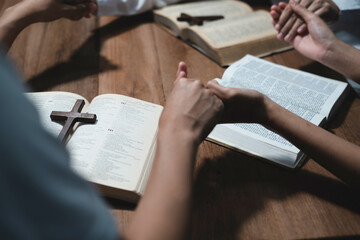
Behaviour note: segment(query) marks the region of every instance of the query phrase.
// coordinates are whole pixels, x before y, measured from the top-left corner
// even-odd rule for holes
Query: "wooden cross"
[[[66,112],[52,111],[50,116],[51,120],[55,121],[59,121],[66,120],[66,121],[58,137],[58,138],[61,142],[65,143],[76,122],[95,123],[96,119],[96,115],[94,114],[84,113],[80,113],[85,103],[85,101],[80,99],[78,99],[75,104],[71,112]]]
[[[224,16],[220,15],[204,16],[191,16],[185,13],[181,13],[180,17],[177,18],[178,21],[185,21],[189,23],[189,25],[199,25],[199,26],[203,25],[203,22],[206,21],[212,21],[222,19],[224,19]]]

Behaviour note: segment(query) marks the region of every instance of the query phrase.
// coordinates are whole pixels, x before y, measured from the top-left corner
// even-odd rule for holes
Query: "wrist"
[[[338,39],[339,38],[334,38],[334,40],[327,44],[324,48],[323,52],[316,60],[321,63],[328,66],[333,64],[334,59],[338,58],[343,50],[343,42]]]
[[[321,63],[334,70],[355,81],[360,83],[360,70],[358,64],[360,57],[360,51],[344,42],[338,39],[335,40],[327,49],[323,57],[318,61]]]
[[[195,132],[190,130],[191,129],[183,128],[178,124],[167,124],[166,126],[164,125],[160,125],[158,133],[158,141],[166,143],[175,139],[179,142],[185,142],[192,146],[193,146],[197,147],[200,143],[200,139]]]
[[[6,9],[0,19],[0,23],[1,29],[3,29],[10,34],[14,32],[18,33],[22,31],[25,28],[32,23],[31,20],[31,16],[30,18],[28,13],[27,15],[26,6],[21,2],[19,3]]]
[[[264,121],[259,124],[261,124],[268,128],[272,129],[274,128],[274,124],[276,121],[276,119],[282,110],[283,108],[279,105],[266,96],[265,96],[264,100],[264,104],[265,114]]]

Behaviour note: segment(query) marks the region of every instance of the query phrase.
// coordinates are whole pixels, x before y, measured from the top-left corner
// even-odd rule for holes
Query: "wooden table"
[[[200,147],[197,159],[194,181],[195,196],[192,223],[192,239],[312,239],[316,238],[360,235],[360,195],[348,187],[326,170],[310,159],[300,171],[291,172],[265,163],[261,161],[205,141]],[[189,65],[189,77],[201,79],[204,83],[215,77],[221,77],[224,69],[178,39],[171,36],[151,22],[151,13],[129,18],[104,17],[76,22],[65,20],[31,26],[20,35],[9,53],[33,91],[47,91],[58,90],[78,93],[90,100],[97,95],[105,93],[114,93],[126,95],[163,105],[171,92],[178,61],[184,61]],[[330,127],[335,134],[360,146],[360,100],[351,94]],[[305,58],[294,50],[264,58],[279,64],[335,78],[342,77],[328,69]],[[133,205],[117,200],[109,200],[114,215],[122,229],[126,227],[134,211]],[[14,1],[7,1],[5,5]]]

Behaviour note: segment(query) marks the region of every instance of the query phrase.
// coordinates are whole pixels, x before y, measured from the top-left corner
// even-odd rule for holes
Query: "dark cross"
[[[188,22],[191,26],[194,25],[199,25],[199,26],[203,25],[203,22],[206,21],[212,21],[222,19],[224,19],[224,16],[220,15],[206,16],[191,16],[185,13],[181,13],[180,17],[177,18],[178,21],[184,21]]]
[[[50,116],[51,120],[55,121],[59,121],[66,120],[66,121],[58,137],[58,139],[64,143],[65,143],[73,127],[76,122],[95,123],[96,119],[96,115],[94,114],[84,113],[80,113],[85,103],[85,101],[80,99],[78,99],[75,104],[71,112],[66,112],[52,111]]]

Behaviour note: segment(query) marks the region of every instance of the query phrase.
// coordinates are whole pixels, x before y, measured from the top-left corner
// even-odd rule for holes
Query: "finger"
[[[293,0],[290,0],[290,5],[292,10],[302,18],[304,19],[304,21],[308,24],[315,16],[316,18],[315,14],[314,14],[299,4]]]
[[[279,18],[281,15],[282,10],[277,6],[275,5],[274,4],[271,8],[270,14],[273,20],[272,19],[272,24],[275,28],[276,23],[277,23]]]
[[[178,80],[182,78],[186,78],[186,73],[181,71],[182,72],[178,72],[180,73],[178,74],[176,79],[175,80],[176,83]]]
[[[319,1],[313,1],[309,7],[307,7],[308,10],[314,13],[318,16],[319,16],[326,21],[337,16],[337,15],[335,12],[336,10],[332,8],[329,1],[323,1],[317,0]]]
[[[277,5],[273,5],[272,7],[271,5],[270,11],[274,11],[280,14],[281,14],[283,9],[282,9],[278,6]]]
[[[299,17],[300,15],[306,22],[307,20],[307,24],[302,24],[297,30],[298,34],[303,34],[307,32],[308,31],[308,27],[307,25],[312,17],[314,22],[315,20],[317,23],[318,24],[324,25],[324,24],[318,16],[321,16],[326,10],[318,4],[312,4],[307,10],[305,9],[302,11],[305,15],[307,11],[307,17],[310,19],[306,20],[305,17],[306,16],[301,16],[302,15],[298,13]]]
[[[284,2],[280,2],[278,5],[281,10],[284,10],[288,4]]]
[[[275,25],[275,29],[278,31],[280,31],[285,24],[290,18],[292,14],[292,10],[290,6],[286,6],[282,12],[277,24]]]
[[[271,10],[270,13],[270,14],[273,19],[274,20],[278,20],[280,16],[281,12],[280,14],[279,12],[275,10]]]
[[[179,63],[176,75],[176,79],[182,78],[183,77],[187,77],[187,67],[185,63],[183,62],[179,62]]]
[[[275,10],[279,8],[277,5],[272,5],[270,8],[270,10]]]
[[[307,7],[306,7],[308,11],[312,12],[313,13],[314,13],[318,10],[322,8],[322,5],[316,1],[314,1],[314,2]]]
[[[307,30],[307,26],[304,22],[297,30],[297,33],[301,35],[305,33]]]
[[[284,38],[285,41],[290,42],[292,41],[294,37],[298,34],[297,31],[300,26],[304,23],[302,19],[298,18],[297,18],[295,22],[291,28],[288,33]]]
[[[207,82],[209,83],[213,83],[219,85],[221,84],[218,82],[218,78],[215,78]]]
[[[212,80],[207,83],[207,88],[211,90],[216,96],[222,100],[228,99],[228,94],[226,92],[226,88],[222,86],[215,80]]]
[[[292,27],[295,23],[297,19],[297,17],[293,12],[290,17],[286,23],[284,25],[279,32],[277,36],[279,40],[280,39],[284,39],[288,34]]]
[[[285,41],[291,42],[291,41],[295,36],[297,33],[297,29],[301,24],[304,21],[302,20],[297,20],[299,19],[297,15],[294,13],[293,13],[290,18],[292,20],[288,20],[284,26],[281,30],[280,39],[283,37]],[[300,2],[297,0],[298,4],[299,2],[303,7],[308,9],[313,12],[315,11],[314,6],[316,6],[318,5],[317,1],[307,0],[303,0]]]
[[[275,25],[278,23],[279,17],[280,17],[283,10],[287,5],[286,3],[282,2],[281,1],[277,7],[277,5],[273,5],[271,8],[270,15],[272,16],[273,20],[272,19],[272,24],[274,27],[275,29]]]
[[[323,6],[319,8],[315,11],[313,11],[316,15],[321,17],[324,21],[329,21],[336,20],[338,19],[338,15],[333,12],[331,12],[330,7],[330,5],[326,5],[328,6]]]

